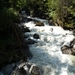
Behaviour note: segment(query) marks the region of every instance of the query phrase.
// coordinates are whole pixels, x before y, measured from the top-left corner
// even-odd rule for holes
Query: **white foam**
[[[47,69],[44,69],[45,72],[48,72],[47,75],[51,75],[49,74],[54,75],[74,75],[74,72],[73,74],[68,71],[68,67],[73,64],[72,63],[72,62],[70,58],[68,58],[70,57],[64,54],[62,54],[61,49],[60,51],[61,46],[65,45],[69,45],[70,41],[72,41],[74,38],[74,36],[73,36],[71,31],[67,31],[62,28],[58,26],[59,27],[53,26],[48,26],[46,25],[41,27],[37,26],[36,28],[35,24],[33,24],[30,22],[28,23],[27,24],[28,27],[29,25],[32,32],[30,34],[32,33],[33,36],[34,32],[40,35],[40,38],[37,43],[36,43],[32,45],[30,45],[30,50],[33,55],[33,57],[29,62],[33,63],[37,65],[44,66],[46,68],[46,66],[50,67],[52,69],[52,73],[49,73],[47,70]],[[53,31],[51,31],[51,28],[53,28]],[[69,72],[70,74],[67,73]],[[45,75],[44,73],[43,75]]]

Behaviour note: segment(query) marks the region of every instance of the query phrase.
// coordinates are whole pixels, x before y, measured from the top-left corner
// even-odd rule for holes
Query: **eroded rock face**
[[[36,22],[36,25],[34,26],[43,26],[45,25],[41,22]]]

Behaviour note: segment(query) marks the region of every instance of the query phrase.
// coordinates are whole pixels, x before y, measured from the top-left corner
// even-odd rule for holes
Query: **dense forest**
[[[0,0],[0,64],[1,66],[3,62],[6,62],[7,64],[8,60],[12,61],[10,60],[13,59],[12,56],[15,57],[16,57],[15,60],[18,58],[14,55],[17,53],[16,48],[15,46],[19,47],[22,54],[22,47],[23,35],[18,26],[18,25],[20,22],[20,12],[21,10],[25,10],[27,14],[33,17],[38,17],[43,19],[47,19],[48,21],[53,23],[54,25],[63,27],[65,29],[74,29],[75,27],[75,0],[55,0],[57,1],[53,0]],[[25,45],[28,45],[25,43],[24,41]],[[23,55],[21,58],[24,57]],[[17,55],[19,55],[18,53]],[[9,58],[10,56],[11,58]]]

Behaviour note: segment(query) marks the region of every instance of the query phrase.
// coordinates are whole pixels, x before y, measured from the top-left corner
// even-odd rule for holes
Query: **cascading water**
[[[35,40],[37,42],[34,44],[30,44],[29,46],[30,50],[33,55],[32,59],[30,60],[28,60],[28,62],[38,66],[42,71],[42,73],[38,75],[75,75],[75,56],[63,54],[62,55],[61,48],[63,45],[69,45],[70,41],[72,41],[74,37],[71,31],[66,31],[61,28],[62,27],[54,26],[50,26],[44,21],[45,26],[40,26],[42,27],[37,26],[36,27],[34,22],[30,22],[24,23],[24,24],[27,28],[28,26],[31,31],[32,32],[28,32],[24,34],[28,36],[28,38],[26,40],[30,38],[31,39]],[[33,36],[35,33],[39,35],[40,38],[38,39],[34,39]],[[0,75],[8,75],[6,74],[2,74],[2,72],[0,72]],[[43,20],[39,19],[37,20],[39,20],[43,22]],[[9,72],[9,74],[10,75],[13,75],[11,74]],[[13,64],[10,66],[9,66],[10,68]],[[25,67],[24,67],[25,69],[27,68]],[[30,71],[32,70],[31,68]],[[34,17],[33,19],[35,19]]]
[[[62,46],[65,45],[69,45],[70,41],[72,41],[74,37],[75,36],[73,36],[71,31],[66,31],[61,28],[62,27],[50,26],[46,25],[44,26],[38,27],[40,26],[34,26],[36,25],[32,22],[28,22],[30,23],[25,23],[26,26],[30,28],[31,32],[28,32],[24,34],[29,36],[29,38],[30,38],[37,41],[38,42],[29,46],[30,48],[31,53],[33,54],[33,58],[30,60],[28,61],[31,63],[33,63],[39,66],[44,72],[40,75],[75,75],[75,66],[72,61],[71,55],[62,54],[61,49]],[[33,34],[35,34],[35,33],[39,35],[40,36],[40,40],[39,38],[38,40],[33,38]],[[52,29],[53,31],[50,30]],[[75,61],[74,62],[75,64]]]

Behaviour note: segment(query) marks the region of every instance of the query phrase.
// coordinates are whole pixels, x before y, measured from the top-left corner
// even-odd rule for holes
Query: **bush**
[[[4,21],[4,19],[8,22],[11,18],[14,22],[18,17],[18,15],[17,11],[16,11],[12,8],[4,8],[1,12],[1,17]]]
[[[11,34],[12,33],[11,20],[14,22],[17,22],[19,20],[18,13],[12,8],[5,8],[1,10],[0,15],[0,22],[1,20],[0,25],[0,35],[2,36],[6,34],[10,34],[9,33]]]

